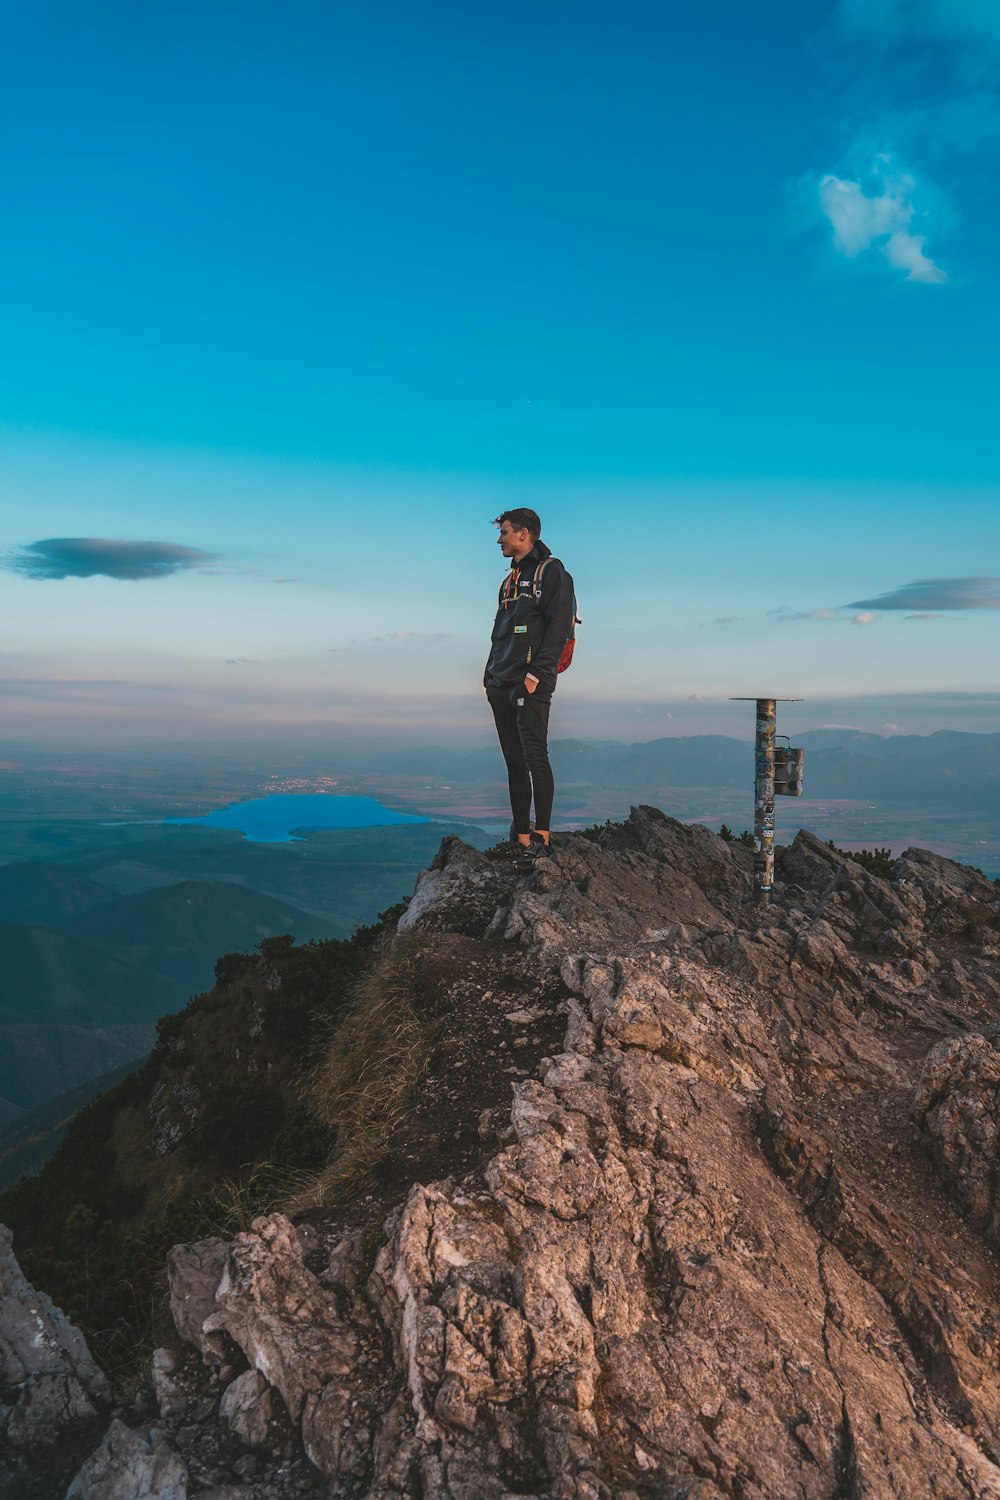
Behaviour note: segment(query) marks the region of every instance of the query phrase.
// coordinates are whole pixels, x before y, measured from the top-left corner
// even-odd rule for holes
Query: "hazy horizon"
[[[494,725],[480,693],[467,698],[404,704],[384,699],[371,701],[366,711],[308,720],[263,718],[240,721],[229,711],[208,717],[173,715],[167,719],[145,709],[110,717],[105,711],[89,712],[82,706],[47,714],[28,704],[19,715],[8,699],[0,745],[61,749],[157,746],[266,746],[293,753],[296,746],[331,743],[380,745],[390,741],[415,747],[448,743],[469,747],[495,743]],[[948,693],[805,700],[778,706],[780,732],[799,734],[818,729],[847,729],[887,737],[900,734],[928,735],[942,729],[987,734],[1000,730],[1000,692],[977,694]],[[584,698],[565,682],[558,689],[552,715],[551,738],[646,740],[704,734],[722,734],[741,739],[753,739],[753,706],[724,698],[624,704]]]

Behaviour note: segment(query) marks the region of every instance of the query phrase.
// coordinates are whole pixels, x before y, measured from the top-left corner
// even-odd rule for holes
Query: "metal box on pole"
[[[756,708],[754,814],[754,892],[756,900],[763,905],[769,904],[774,882],[774,799],[776,795],[802,796],[805,750],[788,745],[776,746],[776,703],[803,700],[787,698],[738,698],[731,701],[755,701]]]

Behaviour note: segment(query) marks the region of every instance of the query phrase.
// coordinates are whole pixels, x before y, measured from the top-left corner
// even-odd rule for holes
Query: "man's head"
[[[531,550],[541,533],[541,524],[538,514],[530,508],[521,507],[505,511],[495,519],[494,523],[499,529],[498,544],[504,556],[519,561]]]

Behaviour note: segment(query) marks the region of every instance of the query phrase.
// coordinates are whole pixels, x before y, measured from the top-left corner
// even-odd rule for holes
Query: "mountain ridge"
[[[218,1228],[169,1253],[173,1325],[154,1366],[155,1412],[120,1415],[83,1475],[111,1477],[153,1445],[183,1483],[241,1484],[253,1496],[324,1492],[348,1500],[691,1500],[938,1496],[956,1500],[1000,1494],[1000,1390],[997,1379],[1000,1213],[990,1143],[1000,1132],[1000,892],[976,872],[916,848],[880,877],[804,832],[779,856],[777,900],[767,909],[750,903],[751,852],[647,807],[589,836],[564,835],[528,878],[448,838],[406,907],[346,961],[354,976],[318,1030],[316,1004],[330,989],[318,969],[330,944],[299,950],[273,943],[255,959],[221,964],[218,986],[162,1032],[159,1059],[118,1101],[89,1107],[106,1121],[102,1185],[123,1193],[120,1123],[168,1162],[199,1139],[212,1045],[201,1064],[188,1029],[240,1027],[239,1065],[250,1078],[299,1017],[300,1062],[282,1052],[298,1099],[329,1134],[312,1177],[248,1204],[240,1233]],[[1,1211],[22,1221],[43,1183],[5,1195]],[[256,1182],[273,1144],[260,1135],[261,1160],[242,1169]],[[257,1465],[236,1477],[232,1441]],[[71,1177],[72,1128],[57,1168]]]

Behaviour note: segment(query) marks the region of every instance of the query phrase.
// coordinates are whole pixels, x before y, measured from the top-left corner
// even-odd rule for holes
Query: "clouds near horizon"
[[[162,542],[115,540],[103,538],[75,537],[45,539],[26,545],[12,554],[8,562],[9,569],[27,578],[37,580],[56,580],[102,576],[125,581],[139,581],[164,577],[183,571],[203,568],[208,564],[219,560],[218,554],[176,544]]]
[[[806,621],[850,623],[861,626],[873,623],[877,617],[875,613],[868,611],[862,611],[854,615],[848,615],[842,609],[829,607],[819,607],[811,610],[795,611],[785,607],[768,613],[779,623]]]
[[[1000,578],[987,576],[926,579],[913,582],[874,598],[853,601],[848,607],[853,609],[914,612],[912,618],[929,618],[941,611],[988,609],[1000,609]]]

